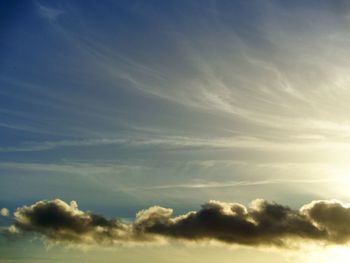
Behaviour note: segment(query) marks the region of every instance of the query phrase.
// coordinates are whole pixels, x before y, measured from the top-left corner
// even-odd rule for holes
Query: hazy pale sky
[[[349,1],[208,0],[158,1],[114,0],[0,1],[0,227],[0,262],[210,262],[214,260],[222,262],[344,262],[350,255],[350,192],[349,162],[350,150],[350,5]]]

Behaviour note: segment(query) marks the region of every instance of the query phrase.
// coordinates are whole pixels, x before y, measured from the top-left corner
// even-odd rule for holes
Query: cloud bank
[[[326,244],[344,244],[350,241],[350,207],[337,200],[324,200],[314,201],[303,206],[298,210],[294,210],[286,206],[261,199],[254,200],[248,207],[238,203],[229,203],[212,200],[202,205],[201,209],[178,216],[174,216],[172,209],[158,206],[154,206],[138,212],[134,221],[129,222],[118,219],[109,219],[91,212],[79,210],[75,200],[68,204],[59,199],[40,201],[30,206],[24,206],[17,209],[14,214],[14,223],[11,227],[17,230],[12,233],[27,232],[41,234],[49,243],[72,244],[105,245],[133,243],[155,242],[166,239],[175,239],[187,241],[218,241],[223,243],[253,246],[268,246],[287,247],[292,243],[297,245],[301,242],[310,241]]]

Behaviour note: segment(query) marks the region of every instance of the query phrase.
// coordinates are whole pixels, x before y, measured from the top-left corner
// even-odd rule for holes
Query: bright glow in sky
[[[0,262],[110,262],[114,261],[135,262],[149,258],[149,262],[233,262],[345,262],[349,256],[350,226],[344,223],[349,219],[350,155],[350,48],[350,3],[346,1],[288,1],[276,0],[256,1],[236,0],[130,1],[31,0],[0,2],[0,224]],[[175,224],[188,217],[188,211],[195,211],[198,218],[212,209],[221,218],[239,216],[259,227],[255,237],[229,224],[232,237],[194,222],[190,233]],[[77,232],[66,225],[56,233],[50,232],[52,221],[42,226],[34,215],[39,200],[64,200],[46,203],[69,215],[68,225],[82,214],[90,221]],[[249,203],[258,198],[267,200],[271,206],[282,204],[287,227],[266,229],[262,219],[266,212],[264,207],[252,208]],[[142,232],[161,236],[166,244],[152,243],[132,246],[127,242],[149,238],[136,231],[139,223],[136,213],[153,206],[161,206],[145,221]],[[337,203],[324,201],[324,210],[304,214],[299,208],[315,200],[341,200]],[[276,244],[290,238],[305,238],[292,249]],[[161,218],[161,228],[148,229],[152,216]],[[126,222],[123,230],[111,223],[110,218],[123,218]],[[290,230],[291,218],[302,221],[303,228]],[[109,222],[107,226],[91,220],[96,213]],[[78,246],[84,246],[88,239],[95,245],[84,252]],[[67,240],[73,232],[81,234],[80,241]],[[102,240],[118,244],[110,248],[98,243]],[[244,205],[245,213],[235,212],[238,203]],[[101,236],[106,227],[114,238]],[[26,212],[23,207],[32,205],[34,213]],[[47,243],[58,245],[47,251]],[[174,209],[171,217],[165,208]],[[226,243],[213,245],[210,241]]]

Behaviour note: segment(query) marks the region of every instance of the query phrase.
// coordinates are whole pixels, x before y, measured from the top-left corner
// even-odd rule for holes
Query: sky
[[[350,153],[350,78],[347,71],[350,66],[350,3],[346,1],[218,0],[141,1],[135,0],[11,1],[1,0],[0,8],[0,262],[199,262],[204,263],[216,260],[223,262],[344,262],[350,257],[350,185],[348,157]]]

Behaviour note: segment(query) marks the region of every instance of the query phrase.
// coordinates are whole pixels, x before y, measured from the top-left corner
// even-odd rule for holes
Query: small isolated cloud
[[[40,201],[32,205],[18,208],[15,213],[15,220],[12,233],[23,232],[32,232],[42,235],[51,243],[108,245],[121,243],[138,242],[153,242],[164,239],[174,239],[199,242],[213,240],[229,244],[235,244],[253,246],[270,246],[287,247],[291,243],[297,245],[301,242],[310,241],[321,242],[325,244],[343,244],[350,241],[350,208],[339,201],[314,201],[301,207],[301,210],[294,210],[286,206],[260,199],[255,200],[247,207],[238,203],[229,203],[217,201],[209,201],[198,210],[174,217],[172,209],[156,206],[137,212],[134,222],[124,222],[118,219],[108,219],[102,216],[80,210],[73,200],[69,205],[60,199],[49,201]]]
[[[6,208],[1,208],[0,211],[0,215],[4,217],[8,217],[9,215],[9,210]]]

